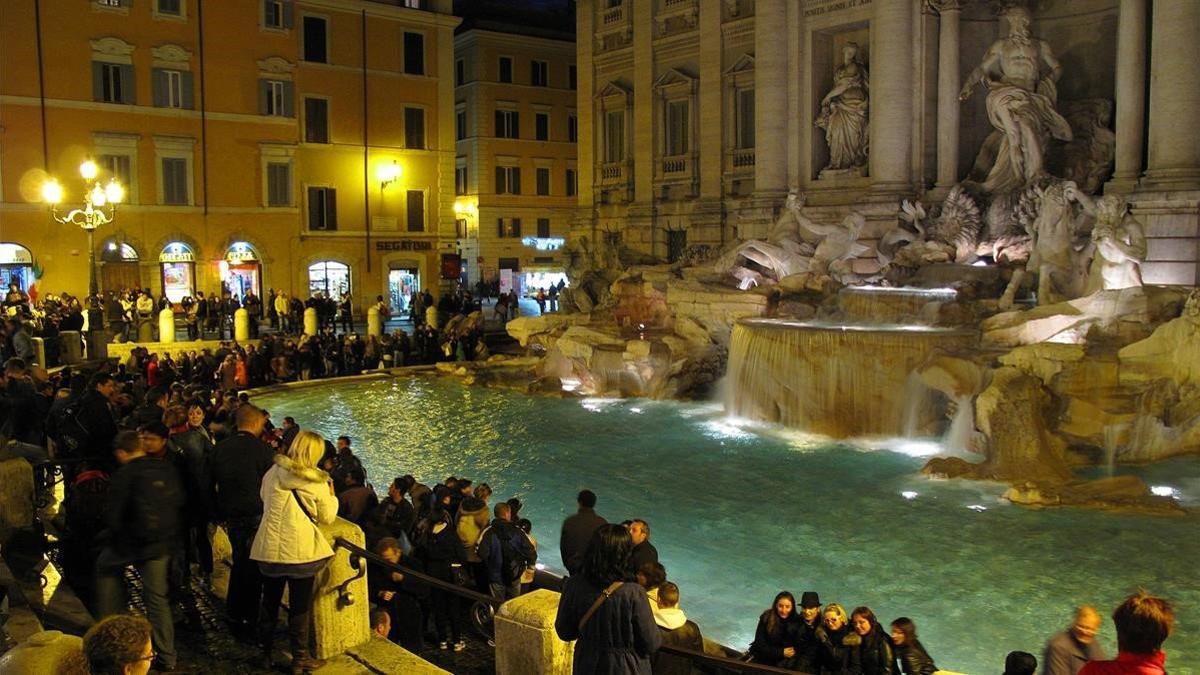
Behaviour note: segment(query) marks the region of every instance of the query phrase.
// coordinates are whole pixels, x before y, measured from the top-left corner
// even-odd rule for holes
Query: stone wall
[[[524,675],[571,675],[573,663],[573,644],[564,642],[557,637],[553,627],[561,594],[548,590],[540,589],[508,601],[501,606],[495,618],[496,673],[520,673]]]

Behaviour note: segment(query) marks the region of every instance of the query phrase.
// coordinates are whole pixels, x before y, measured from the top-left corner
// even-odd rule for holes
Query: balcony
[[[755,164],[755,148],[749,148],[747,149],[737,149],[726,151],[726,160],[724,169],[725,173],[753,173]]]
[[[595,33],[596,43],[596,52],[601,53],[623,48],[632,44],[632,25],[631,21],[632,9],[629,2],[622,2],[613,6],[599,9]]]
[[[656,165],[655,186],[661,190],[662,199],[678,199],[693,196],[698,193],[698,184],[699,174],[697,168],[697,156],[693,154],[683,154],[683,155],[663,156],[657,159]]]
[[[722,14],[724,22],[739,20],[754,16],[755,10],[755,5],[754,0],[725,0]]]
[[[693,31],[698,28],[699,8],[697,0],[659,0],[658,9],[655,16],[655,38],[661,38]]]
[[[622,23],[626,21],[626,8],[624,4],[602,10],[601,19],[601,27],[609,27]]]
[[[629,182],[631,175],[630,167],[628,161],[618,161],[616,162],[607,162],[600,165],[600,170],[597,172],[599,177],[599,184],[604,186],[617,185]]]

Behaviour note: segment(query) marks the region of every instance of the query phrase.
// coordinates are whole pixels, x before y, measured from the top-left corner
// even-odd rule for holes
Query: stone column
[[[1148,167],[1142,184],[1151,189],[1200,190],[1200,145],[1195,138],[1195,130],[1200,128],[1200,39],[1200,3],[1196,0],[1156,0],[1153,4],[1151,57],[1150,114]],[[1123,3],[1120,16],[1123,20],[1127,13]],[[1124,92],[1119,90],[1118,97],[1123,97]]]
[[[958,182],[958,168],[960,113],[961,105],[958,97],[960,86],[960,35],[959,26],[961,10],[961,0],[941,0],[939,6],[939,20],[937,102],[937,173],[936,184],[938,188],[949,188]]]
[[[871,29],[873,49],[870,58],[871,81],[870,104],[870,149],[869,166],[874,189],[878,191],[910,192],[912,188],[911,137],[913,102],[912,43],[912,15],[914,3],[909,0],[875,0]]]
[[[350,555],[346,549],[337,547],[333,558],[323,571],[318,574],[314,583],[311,639],[315,658],[328,659],[368,640],[371,634],[368,584],[365,576],[356,579],[347,586],[351,597],[342,597],[339,588],[346,580],[356,576],[357,570],[350,565]],[[365,536],[359,527],[348,521],[339,518],[330,524],[318,527],[332,547],[335,538],[341,537],[358,546],[365,546]],[[367,561],[361,560],[360,565],[368,565]]]
[[[1125,192],[1133,188],[1141,172],[1144,139],[1146,70],[1146,51],[1145,47],[1147,8],[1147,0],[1121,0],[1119,9],[1118,30],[1116,88],[1116,139],[1114,175],[1109,184],[1109,189]]]
[[[756,130],[755,193],[784,193],[787,188],[787,143],[785,139],[787,128],[787,112],[788,71],[787,56],[788,46],[781,30],[786,24],[786,0],[758,0],[755,6],[755,124]]]

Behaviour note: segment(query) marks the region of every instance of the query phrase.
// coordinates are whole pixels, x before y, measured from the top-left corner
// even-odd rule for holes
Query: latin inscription
[[[804,16],[809,17],[817,16],[852,8],[870,5],[872,0],[826,0],[824,1],[811,2],[806,5]]]

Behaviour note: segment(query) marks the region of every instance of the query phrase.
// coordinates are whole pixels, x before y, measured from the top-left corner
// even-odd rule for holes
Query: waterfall
[[[765,319],[745,319],[734,325],[729,353],[727,412],[736,416],[764,420],[833,437],[898,435],[904,432],[906,412],[910,403],[903,394],[909,375],[934,349],[967,346],[976,340],[972,331],[911,326],[880,326],[840,325]],[[920,420],[912,426],[926,428],[935,420]]]
[[[974,411],[973,396],[963,396],[955,399],[956,408],[949,427],[943,438],[942,444],[945,455],[963,457],[971,457],[973,453],[970,446],[974,430]]]
[[[838,293],[836,303],[846,321],[859,322],[890,323],[915,320],[931,324],[937,315],[937,309],[942,303],[953,301],[957,296],[957,291],[949,288],[933,288],[859,286],[842,288]]]

